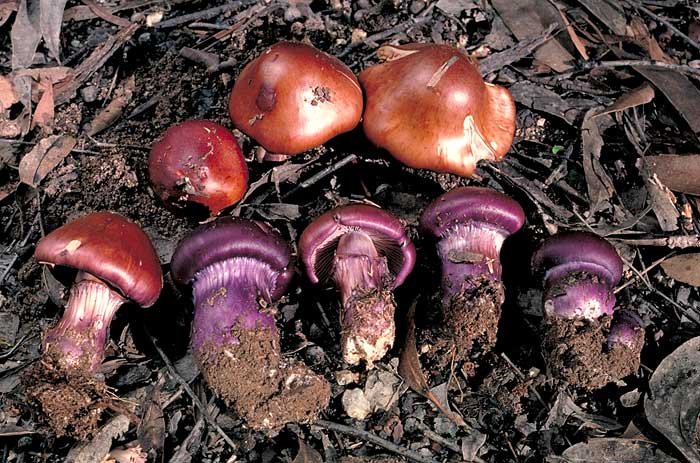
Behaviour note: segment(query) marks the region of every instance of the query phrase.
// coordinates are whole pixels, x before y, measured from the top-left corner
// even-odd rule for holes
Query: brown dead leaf
[[[119,86],[115,92],[115,96],[106,107],[101,110],[86,129],[88,135],[93,136],[112,126],[121,116],[124,110],[132,100],[133,94],[135,87],[135,80],[134,76],[130,76],[123,84]]]
[[[566,30],[572,42],[581,56],[585,61],[589,61],[589,57],[582,39],[578,35],[576,31],[570,22],[562,6],[556,2],[551,2],[557,9],[566,28]]]
[[[72,68],[61,66],[56,66],[52,67],[43,68],[21,69],[14,74],[21,76],[29,76],[34,80],[38,82],[44,80],[48,80],[55,84],[64,80],[70,76],[72,72]]]
[[[638,72],[658,88],[685,120],[695,133],[700,133],[700,90],[685,76],[676,72],[660,69],[654,69],[637,66],[631,66]]]
[[[509,89],[515,101],[534,110],[544,112],[559,118],[571,125],[575,122],[579,112],[556,93],[544,87],[533,82],[525,81],[521,81],[512,85]]]
[[[144,451],[148,452],[152,450],[159,452],[163,449],[165,434],[165,422],[160,393],[160,386],[156,383],[151,390],[150,394],[147,394],[141,406],[142,412],[141,420],[137,428],[137,437],[140,444]]]
[[[468,426],[460,415],[450,410],[448,404],[443,404],[435,394],[431,391],[421,367],[416,346],[415,331],[415,311],[416,303],[414,302],[409,309],[407,316],[407,323],[405,341],[400,355],[399,374],[409,387],[416,392],[432,402],[442,413],[452,421],[459,426]]]
[[[63,13],[67,0],[40,0],[40,29],[44,39],[45,44],[49,51],[49,53],[56,61],[60,62],[60,34],[63,17]]]
[[[581,131],[584,171],[590,203],[591,211],[595,211],[599,209],[603,203],[608,201],[616,195],[614,184],[600,162],[600,156],[604,143],[602,136],[604,130],[612,125],[612,120],[609,116],[595,117],[595,114],[601,109],[597,108],[593,108],[586,113],[582,125]]]
[[[298,440],[299,450],[297,454],[292,463],[322,463],[323,461],[322,456],[314,449],[306,445],[301,439],[302,438],[297,437]]]
[[[128,431],[130,423],[129,419],[124,415],[117,415],[102,426],[93,438],[87,442],[81,442],[71,449],[65,460],[66,463],[89,463],[100,462],[109,452],[113,440],[121,436]]]
[[[678,229],[678,221],[680,214],[675,205],[677,201],[673,193],[661,182],[657,176],[650,172],[646,164],[645,159],[641,158],[636,162],[647,189],[652,209],[663,231],[673,231]]]
[[[545,29],[553,23],[560,27],[564,26],[560,15],[555,7],[546,0],[521,0],[517,1],[507,0],[492,0],[492,5],[506,25],[519,40],[523,40],[538,34],[542,34]],[[570,63],[574,58],[562,45],[558,39],[551,39],[539,47],[534,53],[534,57],[557,72],[564,72],[572,68]]]
[[[3,113],[8,110],[11,106],[19,101],[19,95],[18,95],[12,80],[6,76],[0,76],[0,113]]]
[[[131,25],[131,22],[128,20],[115,15],[103,6],[98,4],[91,0],[82,0],[85,5],[89,8],[92,13],[104,20],[121,27],[125,27]]]
[[[644,21],[639,17],[634,16],[630,21],[630,29],[632,36],[644,46],[651,59],[668,63],[673,63],[674,61],[663,51],[653,35],[649,31]]]
[[[5,24],[13,12],[17,11],[18,4],[18,0],[0,0],[0,27]]]
[[[618,36],[622,36],[625,34],[627,22],[624,12],[620,4],[619,0],[578,0],[586,9]]]
[[[39,24],[40,20],[40,10],[39,1],[24,0],[20,0],[18,6],[17,14],[11,31],[12,57],[12,68],[17,69],[29,67],[33,63],[34,55],[42,36]]]
[[[663,261],[661,265],[667,275],[675,280],[697,287],[700,287],[700,253],[690,253],[688,254],[677,255]]]
[[[67,135],[60,136],[56,135],[52,135],[40,140],[21,160],[19,166],[19,177],[22,182],[32,187],[36,188],[46,175],[62,161],[70,152],[76,144],[76,139]]]
[[[562,453],[563,461],[570,463],[587,463],[592,462],[607,463],[672,463],[678,461],[657,448],[656,444],[644,440],[617,438],[594,438],[568,448]]]
[[[54,109],[53,86],[52,81],[43,81],[44,91],[35,109],[31,126],[31,128],[38,126],[46,133],[50,133],[52,131],[54,122]]]
[[[651,172],[656,175],[661,182],[667,187],[673,191],[696,195],[700,195],[700,154],[682,155],[676,155],[666,154],[655,156],[646,156],[645,159],[647,165]]]
[[[645,104],[646,104],[652,101],[655,95],[654,88],[649,83],[645,83],[640,86],[624,94],[620,97],[612,104],[596,115],[595,117],[621,111]]]

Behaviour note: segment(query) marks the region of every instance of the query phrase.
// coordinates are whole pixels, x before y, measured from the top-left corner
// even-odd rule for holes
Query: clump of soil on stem
[[[632,374],[639,368],[641,347],[643,343],[639,342],[632,348],[619,344],[608,349],[607,339],[610,329],[611,317],[605,316],[597,320],[579,319],[565,319],[553,317],[547,321],[546,331],[543,342],[544,357],[550,374],[561,381],[591,390],[600,388],[608,383]]]
[[[327,406],[330,398],[330,386],[323,378],[298,361],[283,359],[280,354],[279,335],[270,329],[259,328],[254,330],[236,330],[231,334],[239,340],[239,344],[209,344],[200,349],[200,367],[204,377],[210,386],[224,401],[235,409],[251,428],[276,430],[290,422],[307,422],[315,418],[321,410]]]
[[[45,355],[39,362],[28,369],[22,378],[30,401],[35,403],[41,411],[43,420],[47,423],[57,436],[69,436],[79,439],[83,439],[93,435],[98,428],[98,423],[103,412],[109,408],[114,408],[113,399],[105,383],[93,377],[91,373],[80,369],[73,371],[68,371],[60,367],[56,359],[50,355]]]

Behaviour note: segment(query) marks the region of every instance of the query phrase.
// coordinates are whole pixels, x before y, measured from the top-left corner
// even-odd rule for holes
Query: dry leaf
[[[299,450],[297,454],[292,463],[323,463],[322,456],[314,449],[306,445],[301,439],[302,438],[297,437],[298,440]]]
[[[570,447],[563,452],[564,461],[571,463],[588,463],[593,462],[606,463],[670,463],[678,461],[658,449],[658,445],[642,440],[618,438],[596,438]]]
[[[654,88],[649,83],[645,83],[640,86],[624,94],[620,97],[612,104],[600,112],[596,114],[596,117],[603,115],[621,111],[645,104],[646,104],[652,101],[655,95]]]
[[[657,176],[662,183],[671,190],[689,194],[700,195],[700,155],[696,154],[690,155],[669,155],[649,156],[645,157],[646,164],[650,171]]]
[[[89,463],[100,462],[108,453],[112,445],[113,439],[118,438],[129,430],[130,421],[125,415],[118,415],[110,420],[101,428],[90,442],[80,443],[70,451],[65,459],[66,463]]]
[[[557,117],[570,124],[574,123],[577,117],[578,111],[571,107],[572,106],[554,92],[544,87],[528,81],[521,81],[512,85],[509,89],[514,98],[517,102],[537,111],[541,111]]]
[[[19,177],[22,182],[32,187],[37,187],[44,177],[64,159],[70,152],[76,144],[76,139],[70,136],[66,135],[61,136],[53,135],[40,140],[22,159],[19,166]]]
[[[144,451],[148,452],[152,450],[160,451],[163,447],[165,438],[165,423],[162,405],[160,395],[160,386],[157,384],[153,386],[150,393],[145,397],[141,407],[143,411],[141,419],[137,428],[137,437]]]
[[[621,36],[625,35],[627,22],[624,12],[618,0],[578,0],[586,9],[617,35]]]
[[[63,13],[67,0],[40,0],[40,29],[50,54],[55,60],[60,62],[60,34],[63,17]]]
[[[589,60],[589,56],[586,50],[585,46],[583,42],[574,29],[564,11],[564,8],[557,3],[556,2],[552,2],[559,12],[561,18],[565,25],[569,37],[579,53],[584,60],[587,61]]]
[[[12,80],[6,76],[0,76],[0,113],[3,113],[8,110],[11,106],[19,101],[19,95],[18,95]]]
[[[556,24],[561,27],[563,26],[561,18],[556,8],[547,1],[537,0],[521,0],[517,1],[507,0],[492,0],[492,5],[506,25],[520,41],[541,33],[552,24]],[[557,39],[551,39],[537,48],[534,53],[534,57],[557,72],[564,72],[572,68],[570,63],[574,58],[561,44]]]
[[[122,114],[124,109],[132,101],[133,93],[135,86],[135,80],[134,76],[130,76],[115,92],[115,96],[106,107],[101,110],[89,125],[86,130],[88,135],[93,136],[108,128],[114,124]]]
[[[73,70],[71,68],[62,66],[55,66],[53,67],[41,68],[23,69],[19,70],[14,74],[21,76],[29,76],[36,81],[48,80],[55,84],[64,80],[70,76]]]
[[[50,133],[52,131],[54,120],[54,109],[53,86],[50,80],[43,82],[45,89],[35,109],[31,126],[31,128],[38,126],[46,133]]]
[[[648,422],[664,435],[686,458],[690,463],[700,463],[700,443],[698,439],[700,435],[700,371],[697,367],[700,363],[700,337],[695,337],[684,343],[662,361],[653,373],[649,383],[649,393],[645,400],[645,411]]]
[[[93,13],[97,16],[111,23],[121,27],[125,27],[131,25],[131,22],[128,20],[115,15],[106,8],[98,4],[91,0],[82,0],[83,2],[90,10]]]
[[[407,315],[407,324],[405,341],[400,355],[399,374],[402,378],[412,390],[429,400],[446,416],[452,421],[459,426],[467,426],[462,417],[458,414],[450,410],[448,405],[442,403],[430,389],[421,367],[416,346],[415,331],[415,302],[410,308]]]
[[[5,24],[13,12],[17,11],[18,4],[18,0],[0,0],[0,27]]]
[[[644,159],[640,158],[636,164],[644,181],[649,195],[651,205],[655,215],[663,231],[673,231],[678,229],[678,221],[680,214],[675,206],[676,199],[673,193],[661,182],[657,176],[650,172]]]
[[[604,145],[601,132],[612,125],[612,120],[610,116],[594,117],[599,108],[593,108],[585,114],[581,130],[584,172],[586,180],[588,193],[591,206],[591,211],[596,211],[604,202],[608,201],[616,195],[613,183],[607,173],[602,166],[599,160],[602,148]]]
[[[631,66],[638,72],[653,84],[656,88],[660,90],[663,94],[686,121],[692,130],[696,133],[700,133],[700,90],[685,76],[676,72],[662,69],[654,69],[637,66]]]
[[[666,274],[673,279],[696,287],[700,287],[700,253],[690,253],[688,254],[677,255],[663,261],[661,265]]]
[[[39,24],[40,9],[39,0],[20,0],[16,17],[11,32],[12,56],[12,68],[17,69],[29,67],[33,63],[34,55],[42,36]]]

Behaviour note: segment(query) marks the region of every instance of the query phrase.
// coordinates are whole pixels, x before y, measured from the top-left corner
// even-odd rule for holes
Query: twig
[[[315,426],[353,436],[376,445],[415,462],[424,463],[436,463],[434,459],[424,457],[415,452],[395,444],[379,437],[372,433],[346,425],[324,420],[318,420],[313,423]]]
[[[158,23],[154,27],[159,29],[176,27],[188,23],[198,21],[211,19],[223,13],[231,11],[236,9],[242,5],[253,3],[256,1],[246,0],[234,0],[228,2],[223,5],[203,10],[196,12],[175,17]]]
[[[672,249],[676,248],[683,249],[687,248],[700,247],[700,236],[696,235],[682,235],[678,236],[659,237],[637,238],[625,238],[607,237],[610,239],[620,241],[630,245],[641,246],[654,246],[667,247]]]
[[[655,261],[641,272],[642,275],[646,275],[649,271],[673,256],[677,253],[674,251],[665,256]],[[636,275],[616,288],[613,292],[615,295],[631,284],[636,281],[640,276]]]
[[[525,381],[527,378],[505,353],[501,353],[501,356],[521,380]],[[539,393],[535,388],[535,387],[529,384],[528,387],[538,400],[544,408],[545,407],[548,411],[550,408],[548,405],[543,399]]]
[[[536,37],[521,41],[512,47],[503,51],[496,53],[490,55],[479,62],[479,70],[483,77],[497,71],[506,66],[527,56],[532,53],[535,49],[551,39],[558,31],[556,24],[552,24]]]
[[[354,154],[350,154],[342,159],[328,166],[307,179],[301,182],[291,190],[283,194],[280,198],[285,199],[300,190],[305,189],[313,185],[327,176],[333,173],[348,164],[357,160],[358,156]]]
[[[166,366],[170,375],[175,379],[190,397],[193,402],[202,414],[208,425],[212,427],[232,449],[236,450],[238,447],[235,443],[209,414],[207,409],[188,384],[177,372],[172,363],[162,350],[157,344],[155,340],[145,326],[141,326]]]
[[[634,67],[647,67],[657,69],[669,70],[685,74],[700,76],[700,70],[687,65],[683,65],[661,62],[663,61],[645,60],[611,60],[609,61],[602,61],[594,63],[587,63],[582,67],[586,70],[602,67],[625,67],[629,66]]]
[[[447,439],[433,431],[433,430],[420,420],[416,419],[415,421],[417,425],[429,439],[434,441],[451,450],[456,453],[461,454],[461,449],[458,444]]]
[[[410,29],[425,24],[431,20],[431,18],[425,18],[415,21],[412,19],[399,24],[397,26],[369,36],[362,40],[351,43],[337,55],[338,58],[342,58],[356,48],[362,45],[384,39],[402,31]]]
[[[673,32],[684,40],[690,45],[696,49],[700,51],[700,44],[692,39],[677,28],[667,20],[661,17],[640,4],[635,4],[628,2],[627,3],[631,6],[641,11],[652,18],[660,22]]]

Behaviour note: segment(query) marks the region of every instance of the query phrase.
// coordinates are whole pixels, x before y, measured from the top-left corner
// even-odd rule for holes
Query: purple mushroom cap
[[[592,233],[579,231],[560,233],[545,240],[532,257],[532,266],[535,272],[543,274],[545,282],[545,312],[566,318],[597,318],[604,314],[613,314],[615,299],[612,289],[620,280],[622,275],[622,262],[614,247],[604,239]]]
[[[608,339],[608,345],[623,345],[629,348],[634,349],[644,338],[643,320],[635,313],[629,310],[622,309],[615,312]]]
[[[333,254],[342,235],[354,230],[360,230],[371,238],[380,254],[387,258],[389,269],[393,276],[392,288],[398,287],[411,272],[415,263],[415,247],[406,234],[404,226],[397,218],[382,209],[367,205],[356,204],[335,208],[321,215],[302,234],[299,245],[300,254],[310,280],[315,284],[331,275]]]
[[[283,295],[293,275],[293,268],[290,264],[291,254],[289,246],[281,236],[262,223],[233,217],[223,217],[198,227],[194,230],[179,243],[171,259],[171,267],[175,280],[182,283],[189,283],[194,279],[197,272],[215,263],[236,257],[247,257],[262,262],[279,274],[275,284],[268,294],[263,294],[268,303],[278,299]]]

